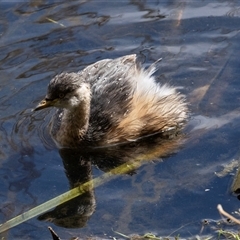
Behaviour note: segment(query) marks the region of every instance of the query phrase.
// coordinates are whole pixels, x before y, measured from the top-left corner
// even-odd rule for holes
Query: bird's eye
[[[64,98],[65,95],[62,93],[60,93],[59,96],[60,99]]]

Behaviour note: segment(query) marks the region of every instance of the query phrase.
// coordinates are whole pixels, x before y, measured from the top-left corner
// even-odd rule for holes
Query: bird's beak
[[[37,106],[34,110],[35,111],[36,111],[46,108],[53,106],[54,106],[55,100],[53,100],[43,99]]]

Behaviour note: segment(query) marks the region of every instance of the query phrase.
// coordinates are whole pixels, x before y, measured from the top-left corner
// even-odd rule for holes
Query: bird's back
[[[89,66],[79,73],[83,78],[90,83],[91,87],[92,95],[90,115],[89,126],[85,139],[88,141],[105,144],[109,144],[127,141],[131,141],[143,136],[160,132],[165,132],[173,128],[182,127],[187,117],[187,109],[184,96],[176,92],[175,88],[164,85],[157,84],[152,76],[157,67],[156,63],[151,65],[148,70],[144,70],[136,63],[136,55],[129,55],[112,60],[110,59],[103,60]]]

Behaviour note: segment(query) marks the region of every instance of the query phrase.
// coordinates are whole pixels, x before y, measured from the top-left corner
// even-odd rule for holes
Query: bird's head
[[[84,80],[76,73],[61,73],[53,78],[49,83],[47,93],[45,97],[38,105],[34,110],[37,111],[45,108],[52,107],[71,109],[77,107],[83,101],[89,100],[91,94],[90,93],[90,87],[88,83],[84,82]]]

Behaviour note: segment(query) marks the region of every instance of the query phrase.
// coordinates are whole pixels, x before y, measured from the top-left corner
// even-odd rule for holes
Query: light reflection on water
[[[157,73],[159,81],[168,82],[175,85],[184,87],[182,91],[188,95],[193,116],[186,131],[190,134],[188,143],[175,155],[168,157],[167,161],[143,165],[132,177],[125,175],[106,184],[95,190],[97,208],[83,229],[68,230],[52,225],[62,238],[67,238],[71,235],[112,233],[111,229],[128,234],[137,232],[142,233],[153,231],[159,234],[168,234],[183,225],[192,222],[188,229],[184,228],[179,232],[184,235],[199,233],[200,220],[204,218],[218,218],[216,205],[221,202],[231,212],[238,208],[238,200],[228,192],[231,179],[230,175],[220,179],[215,176],[213,172],[221,169],[220,165],[238,157],[239,141],[239,59],[239,4],[231,1],[191,2],[166,1],[162,3],[157,1],[127,1],[104,4],[96,1],[47,2],[43,1],[32,1],[28,3],[0,3],[0,103],[0,135],[1,145],[0,152],[1,204],[0,221],[3,222],[69,189],[68,180],[65,175],[62,161],[47,132],[47,126],[52,110],[35,114],[31,110],[43,96],[50,78],[63,71],[78,71],[89,64],[104,58],[112,58],[136,52],[147,65],[162,56],[162,69]],[[37,239],[44,234],[49,237],[46,227],[50,224],[33,219],[9,231],[9,239]],[[99,169],[93,168],[93,177],[103,173]],[[205,192],[206,187],[211,191]]]

